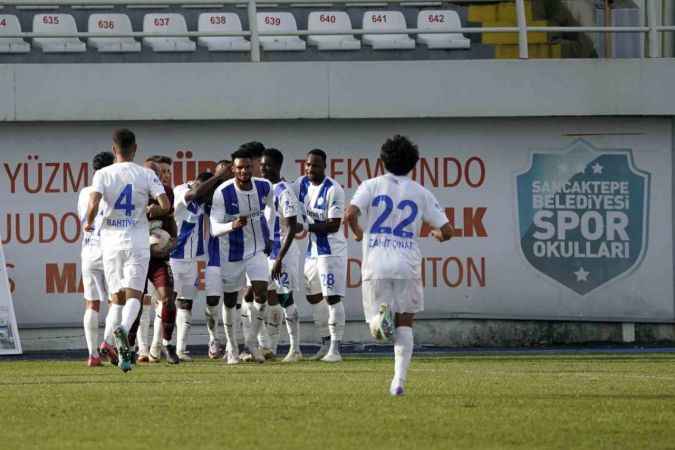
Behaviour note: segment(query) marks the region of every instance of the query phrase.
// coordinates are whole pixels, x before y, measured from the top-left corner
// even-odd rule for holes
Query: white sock
[[[153,339],[151,345],[150,350],[154,352],[153,355],[158,357],[161,348],[162,336],[162,321],[161,317],[163,304],[158,301],[155,305],[155,316],[153,326]]]
[[[189,334],[191,327],[192,311],[187,309],[177,308],[176,323],[177,328],[176,332],[177,340],[177,348],[179,353],[185,353],[187,349]]]
[[[270,336],[269,331],[267,327],[267,309],[263,317],[263,321],[261,325],[260,330],[258,334],[258,343],[260,347],[270,349],[272,345]]]
[[[239,318],[237,312],[238,312],[236,307],[228,308],[223,303],[223,318],[224,330],[226,341],[227,350],[233,352],[238,355],[238,346],[235,333],[234,324]]]
[[[242,320],[243,320],[241,316],[242,308],[241,304],[239,304],[238,307],[235,307],[236,313],[235,319],[233,325],[233,330],[237,345],[243,344],[244,340]]]
[[[321,302],[312,305],[312,309],[314,322],[315,327],[319,335],[322,339],[330,335],[328,327],[329,317],[329,311],[327,302],[323,299]]]
[[[280,330],[284,315],[284,311],[281,305],[268,306],[265,316],[265,321],[269,342],[268,348],[276,355],[277,353],[277,349],[280,336]]]
[[[114,342],[113,337],[113,329],[120,324],[122,316],[123,305],[114,304],[110,304],[108,312],[106,319],[104,334],[104,341],[112,346]]]
[[[122,311],[122,320],[121,325],[127,333],[128,333],[137,317],[139,311],[141,307],[141,303],[139,299],[133,298],[126,299],[126,303]]]
[[[206,319],[207,329],[209,336],[209,342],[217,341],[217,330],[219,321],[218,314],[218,305],[212,306],[207,304],[205,312]]]
[[[98,356],[98,319],[99,313],[91,308],[86,308],[84,313],[83,324],[85,338],[89,354],[92,357]]]
[[[241,319],[241,329],[243,337],[244,343],[248,345],[249,336],[251,332],[251,319],[253,308],[251,307],[251,303],[243,301],[242,304],[240,313]]]
[[[391,387],[402,386],[405,382],[413,351],[413,345],[414,341],[413,336],[413,329],[410,327],[397,327],[395,331],[394,339],[395,372]]]
[[[139,327],[137,334],[137,341],[140,355],[147,355],[149,350],[148,345],[149,345],[150,329],[150,324],[152,312],[151,306],[144,304],[142,307],[143,311],[141,317]]]
[[[265,308],[266,304],[258,303],[254,301],[249,306],[249,311],[251,319],[250,330],[247,346],[252,349],[256,349],[258,345],[257,338],[258,334],[262,326],[264,320],[264,316]]]
[[[295,303],[286,308],[284,312],[285,314],[286,326],[289,337],[290,345],[290,352],[300,352],[299,343],[299,316]]]
[[[331,341],[329,352],[340,352],[340,344],[343,338],[345,326],[345,312],[343,303],[341,301],[333,305],[328,305],[329,313],[329,321],[328,325],[330,333]]]

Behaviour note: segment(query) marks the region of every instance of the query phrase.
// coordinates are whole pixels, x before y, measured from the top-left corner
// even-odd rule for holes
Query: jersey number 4
[[[133,190],[132,184],[127,184],[122,191],[119,196],[114,205],[114,209],[119,210],[124,210],[126,215],[127,216],[131,216],[135,208],[133,204],[132,198]]]
[[[409,225],[413,223],[418,213],[418,208],[416,203],[410,200],[403,200],[397,205],[397,209],[404,211],[410,209],[409,215],[393,228],[382,224],[387,221],[394,208],[394,203],[391,197],[386,195],[379,195],[372,200],[372,207],[377,207],[383,202],[386,208],[375,221],[372,226],[370,232],[372,234],[392,234],[395,236],[403,238],[412,238],[414,233],[405,229]]]

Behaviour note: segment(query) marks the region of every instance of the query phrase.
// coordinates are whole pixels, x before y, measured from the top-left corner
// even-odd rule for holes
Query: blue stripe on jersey
[[[181,259],[185,259],[185,245],[187,241],[190,237],[194,229],[196,224],[183,221],[182,225],[177,238],[177,243],[175,248],[170,254],[171,258]]]
[[[243,228],[231,231],[228,235],[229,243],[229,250],[228,261],[240,261],[243,259],[244,249],[244,233]],[[234,183],[231,183],[222,190],[224,201],[225,210],[229,216],[237,216],[239,213],[239,208],[236,190]]]
[[[279,208],[279,202],[281,194],[286,191],[287,187],[285,183],[279,183],[274,189],[274,207],[276,213],[274,217],[273,234],[273,243],[272,250],[270,256],[272,258],[276,258],[280,252],[281,246],[281,230]]]
[[[196,256],[200,256],[204,255],[204,216],[203,214],[199,216],[198,229],[198,243]]]
[[[264,211],[266,204],[265,199],[270,193],[270,183],[268,182],[256,180],[255,183],[256,190],[258,195],[259,205],[261,213],[260,218],[261,227],[263,232],[263,237],[265,242],[269,241],[270,237],[269,227],[268,226],[267,221],[262,213]]]
[[[208,243],[208,267],[220,267],[220,252],[219,237],[209,236]]]
[[[319,209],[326,210],[328,209],[327,195],[328,191],[334,184],[326,177],[316,199],[314,207]],[[316,238],[317,250],[317,255],[331,255],[331,250],[327,233],[315,233]]]
[[[308,177],[304,176],[301,180],[299,193],[298,195],[300,203],[303,203],[308,191],[310,181]]]

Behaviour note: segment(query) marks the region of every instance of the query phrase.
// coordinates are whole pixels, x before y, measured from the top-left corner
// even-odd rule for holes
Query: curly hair
[[[101,152],[95,155],[92,162],[93,169],[96,171],[111,165],[114,163],[115,158],[113,153],[105,151],[106,152]]]
[[[411,142],[407,137],[399,135],[395,135],[384,143],[381,148],[380,155],[386,169],[388,171],[395,175],[407,175],[415,166],[419,159],[419,153],[417,145]]]

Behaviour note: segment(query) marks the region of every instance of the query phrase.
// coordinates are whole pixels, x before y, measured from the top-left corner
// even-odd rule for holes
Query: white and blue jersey
[[[235,262],[244,260],[264,251],[270,237],[269,227],[264,214],[265,207],[273,205],[272,183],[264,179],[253,177],[251,181],[253,189],[246,191],[238,188],[235,179],[228,180],[219,186],[214,193],[210,214],[210,220],[213,228],[213,223],[226,223],[231,222],[240,217],[247,217],[247,223],[244,227],[231,231],[219,238],[219,256],[222,261]]]
[[[269,207],[265,210],[266,219],[272,230],[272,249],[269,258],[276,259],[280,252],[283,242],[282,218],[287,219],[293,217],[298,217],[300,213],[300,207],[297,196],[289,183],[285,181],[280,181],[273,186],[273,205]],[[298,251],[293,243],[288,251],[287,256]]]
[[[424,221],[434,228],[441,228],[448,220],[433,194],[418,183],[405,176],[388,174],[361,182],[350,203],[359,209],[361,214],[361,225],[364,231],[362,273],[362,280],[383,279],[420,279],[422,257],[418,244],[418,238]]]
[[[331,219],[342,218],[344,213],[345,199],[344,191],[338,182],[327,176],[319,185],[314,185],[307,176],[296,179],[294,188],[298,194],[299,203],[303,205],[305,214],[309,223],[326,223]],[[342,229],[334,234],[309,232],[309,241],[306,256],[311,257],[336,256],[347,256],[347,245]]]
[[[105,206],[101,205],[94,222],[94,231],[84,231],[84,226],[86,223],[86,219],[90,194],[94,190],[90,185],[81,190],[78,199],[78,214],[80,221],[83,226],[82,257],[92,261],[101,259],[102,256],[100,246],[100,236],[103,219],[103,213]]]
[[[195,260],[204,255],[204,222],[203,224],[204,214],[203,207],[196,201],[186,201],[186,195],[191,189],[190,184],[186,183],[176,187],[174,190],[174,203],[175,217],[178,233],[175,247],[169,256],[173,259],[186,260]]]

